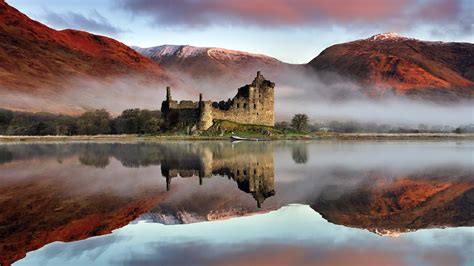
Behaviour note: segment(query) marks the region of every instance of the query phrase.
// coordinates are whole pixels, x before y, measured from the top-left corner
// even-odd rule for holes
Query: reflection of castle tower
[[[271,143],[252,145],[245,143],[239,143],[237,146],[230,143],[204,143],[200,144],[190,143],[183,143],[172,146],[166,154],[161,166],[162,175],[166,178],[167,190],[169,190],[171,185],[171,179],[178,176],[183,177],[199,176],[201,185],[203,177],[211,177],[215,175],[226,176],[236,182],[240,190],[252,194],[259,208],[266,198],[275,195],[274,186],[274,176],[273,151]]]
[[[273,153],[255,153],[253,152],[245,154],[237,153],[235,157],[223,160],[216,160],[213,164],[214,168],[213,173],[216,174],[225,175],[236,181],[239,189],[247,193],[251,193],[256,201],[259,208],[265,199],[274,195],[275,195],[274,186],[274,176]]]
[[[192,143],[177,143],[173,144],[168,144],[161,147],[164,154],[164,158],[161,163],[161,170],[162,174],[166,179],[166,186],[167,190],[170,190],[171,184],[171,179],[179,176],[183,178],[198,176],[199,178],[199,183],[202,184],[202,178],[211,176],[211,171],[203,163],[210,160],[212,161],[212,154],[201,149],[199,146]]]

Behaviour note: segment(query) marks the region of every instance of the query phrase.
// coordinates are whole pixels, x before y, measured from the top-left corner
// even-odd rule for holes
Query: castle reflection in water
[[[259,208],[266,198],[275,195],[274,184],[274,176],[273,143],[269,142],[259,144],[243,142],[239,143],[223,142],[165,142],[160,143],[73,143],[68,145],[54,144],[36,144],[10,145],[6,148],[0,148],[0,164],[16,160],[20,160],[54,156],[60,161],[70,157],[76,157],[82,165],[91,166],[97,168],[107,168],[114,158],[127,168],[136,168],[160,165],[162,175],[166,180],[167,191],[171,189],[173,178],[199,178],[199,183],[203,185],[203,179],[219,176],[225,176],[235,181],[239,189],[253,195]]]
[[[164,157],[161,163],[161,170],[162,174],[166,179],[166,187],[169,191],[171,187],[172,179],[179,177],[184,178],[199,177],[199,184],[203,185],[203,179],[213,177],[218,175],[227,177],[233,180],[237,183],[239,189],[252,195],[256,201],[259,208],[266,198],[275,195],[274,184],[274,173],[273,150],[272,144],[263,144],[256,147],[249,143],[219,143],[202,145],[194,143],[182,143],[178,144],[161,146]]]

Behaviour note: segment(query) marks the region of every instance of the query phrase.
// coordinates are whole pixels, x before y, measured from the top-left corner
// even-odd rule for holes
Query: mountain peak
[[[155,57],[172,56],[176,56],[181,58],[185,58],[191,56],[195,56],[206,52],[208,48],[204,48],[187,45],[170,45],[162,45],[154,47],[145,48],[135,47],[131,47],[143,55],[150,58]]]
[[[407,39],[406,37],[402,36],[399,34],[395,32],[385,32],[387,33],[382,33],[374,35],[368,39],[371,40],[376,41],[383,40],[394,40],[403,39]]]

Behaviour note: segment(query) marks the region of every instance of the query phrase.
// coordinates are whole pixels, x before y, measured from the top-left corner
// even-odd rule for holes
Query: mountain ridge
[[[148,48],[129,47],[111,38],[71,29],[56,30],[31,19],[4,1],[0,1],[0,107],[22,111],[41,111],[76,114],[90,108],[129,108],[133,107],[150,108],[154,104],[148,95],[157,87],[173,86],[187,93],[203,92],[211,98],[230,97],[230,89],[240,86],[259,70],[282,88],[282,93],[290,94],[295,91],[306,97],[324,97],[337,100],[352,98],[352,95],[375,98],[392,95],[445,103],[474,99],[474,45],[470,43],[448,43],[420,41],[393,33],[378,34],[368,38],[335,45],[327,48],[307,64],[290,64],[266,55],[213,47],[195,47],[188,45],[166,45]],[[134,97],[132,102],[126,97],[132,92],[140,91],[140,97]]]
[[[0,44],[0,87],[9,90],[18,90],[22,91],[43,89],[56,91],[62,91],[65,81],[76,78],[104,78],[120,76],[140,75],[152,80],[163,80],[167,78],[165,72],[159,65],[152,62],[124,44],[111,38],[82,31],[69,29],[63,30],[56,30],[34,20],[2,1],[0,5],[0,36],[2,40]]]
[[[334,45],[327,48],[306,65],[316,73],[336,73],[345,78],[354,81],[363,86],[372,85],[377,89],[366,92],[370,95],[383,95],[387,93],[393,93],[397,95],[410,95],[416,98],[422,98],[434,100],[443,100],[443,98],[474,98],[474,44],[467,43],[423,41],[405,37],[392,33],[385,34],[378,34],[366,39],[362,39]]]
[[[133,47],[136,51],[149,58],[162,66],[170,72],[175,71],[186,74],[195,79],[210,79],[219,78],[223,76],[228,76],[234,79],[239,79],[244,80],[250,75],[259,70],[265,73],[267,72],[280,71],[284,68],[291,65],[269,56],[265,55],[227,49],[214,47],[198,47],[187,45],[161,45],[147,48]]]

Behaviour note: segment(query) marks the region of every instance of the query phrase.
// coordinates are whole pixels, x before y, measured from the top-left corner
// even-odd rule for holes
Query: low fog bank
[[[0,107],[8,109],[23,111],[46,112],[69,114],[80,114],[86,110],[95,109],[105,109],[115,115],[120,114],[123,110],[133,108],[143,108],[153,110],[161,109],[161,102],[165,96],[165,89],[168,84],[147,84],[140,78],[134,79],[125,78],[121,79],[116,79],[111,82],[107,81],[91,80],[72,80],[67,83],[61,91],[55,88],[51,89],[39,89],[34,92],[17,92],[5,91],[0,90]]]
[[[275,77],[278,82],[275,103],[277,120],[289,120],[294,113],[306,113],[312,122],[339,121],[354,121],[362,123],[372,123],[398,125],[409,125],[414,126],[419,124],[456,126],[474,123],[474,111],[473,107],[474,101],[470,100],[462,100],[437,103],[429,100],[415,99],[393,94],[391,89],[384,90],[379,88],[362,87],[335,74],[326,74],[322,79],[310,73],[302,71],[287,71],[283,74]],[[376,97],[369,98],[363,92],[369,92]]]
[[[307,114],[312,122],[343,121],[355,121],[365,123],[369,122],[381,124],[404,125],[408,125],[415,126],[420,124],[431,125],[439,125],[456,126],[474,123],[474,114],[473,103],[464,103],[456,105],[444,105],[425,102],[418,102],[407,99],[384,99],[375,101],[367,99],[349,100],[334,102],[321,101],[317,99],[313,100],[304,98],[300,99],[294,99],[276,98],[276,105],[281,107],[276,110],[277,120],[291,120],[292,114],[299,113],[303,113]]]
[[[276,83],[275,96],[276,121],[289,120],[295,113],[306,113],[312,123],[330,121],[355,121],[365,123],[369,122],[396,125],[437,125],[456,126],[474,123],[474,115],[473,100],[439,103],[391,95],[385,91],[361,87],[336,75],[327,75],[323,80],[306,71],[300,66],[291,66],[272,72],[267,70],[262,73],[266,78]],[[227,100],[235,95],[239,87],[252,82],[256,73],[248,71],[227,76],[214,75],[210,78],[195,78],[183,73],[176,72],[172,73],[173,83],[151,84],[139,79],[122,78],[109,82],[93,80],[75,80],[68,83],[63,91],[48,90],[35,93],[12,92],[7,90],[0,91],[0,107],[16,110],[29,111],[44,111],[58,113],[79,114],[88,109],[103,108],[118,116],[124,109],[137,108],[159,110],[164,99],[166,86],[171,85],[173,100],[198,100],[199,93],[203,93],[204,99],[216,101]],[[385,95],[371,99],[364,95],[362,91],[374,91]]]
[[[276,74],[267,74],[263,73],[266,78],[276,83],[275,96],[276,121],[290,120],[294,114],[303,113],[308,115],[311,122],[340,121],[355,121],[363,123],[372,123],[415,126],[422,124],[430,126],[439,125],[456,126],[474,123],[474,100],[462,100],[437,103],[429,100],[415,99],[402,96],[393,95],[390,89],[385,91],[372,88],[363,88],[334,74],[326,76],[325,81],[299,68],[298,70],[288,69]],[[204,98],[217,101],[226,100],[234,96],[238,88],[252,81],[256,73],[246,73],[247,78],[224,77],[220,78],[215,78],[211,81],[204,79],[196,80],[184,74],[180,74],[184,93],[172,92],[178,99],[196,99],[199,92],[204,93]],[[370,98],[361,92],[366,91],[380,93],[376,98]]]

